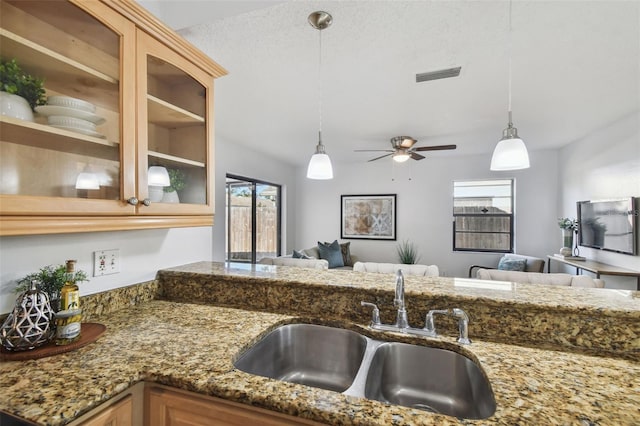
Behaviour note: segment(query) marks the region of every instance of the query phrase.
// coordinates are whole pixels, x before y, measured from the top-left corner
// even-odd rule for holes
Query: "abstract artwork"
[[[341,195],[341,239],[369,239],[396,240],[396,194],[385,194],[381,195]]]

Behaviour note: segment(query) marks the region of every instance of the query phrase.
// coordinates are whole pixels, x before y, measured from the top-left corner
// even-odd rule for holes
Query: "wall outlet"
[[[94,254],[94,268],[93,277],[106,275],[120,273],[120,268],[119,249],[113,249],[109,250],[95,251]]]

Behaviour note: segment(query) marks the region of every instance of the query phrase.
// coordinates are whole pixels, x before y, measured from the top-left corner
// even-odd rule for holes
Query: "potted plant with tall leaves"
[[[397,252],[400,263],[405,264],[413,264],[417,263],[420,257],[418,253],[417,249],[413,243],[409,241],[405,240],[397,246]]]
[[[43,86],[43,80],[32,76],[23,70],[14,59],[6,61],[0,59],[0,103],[1,107],[0,114],[28,121],[33,121],[33,111],[35,107],[46,103],[45,90]]]

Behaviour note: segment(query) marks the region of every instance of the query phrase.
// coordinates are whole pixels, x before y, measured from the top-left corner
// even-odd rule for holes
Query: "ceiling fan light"
[[[511,126],[511,129],[515,130],[515,137],[511,137],[505,136],[499,141],[494,150],[490,166],[490,170],[495,171],[504,171],[525,169],[530,167],[528,152],[525,143],[517,135],[517,130]]]
[[[309,162],[307,172],[307,178],[311,179],[322,180],[328,180],[333,178],[333,171],[331,161],[328,155],[325,153],[315,152],[317,153],[313,154]]]
[[[404,152],[397,152],[393,154],[393,159],[395,162],[402,163],[407,161],[408,159],[409,161],[410,156],[408,153]]]

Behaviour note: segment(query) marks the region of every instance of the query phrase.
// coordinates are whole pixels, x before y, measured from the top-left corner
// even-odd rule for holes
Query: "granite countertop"
[[[233,362],[237,355],[269,330],[280,324],[307,320],[288,315],[154,300],[103,315],[98,320],[107,326],[107,331],[98,341],[76,351],[37,360],[0,363],[0,409],[42,424],[62,425],[139,381],[146,380],[304,417],[334,425],[442,425],[465,424],[500,425],[637,425],[640,421],[640,364],[627,360],[537,349],[476,340],[471,346],[460,347],[452,337],[426,338],[409,338],[412,342],[451,348],[479,361],[492,384],[497,406],[496,415],[484,420],[465,420],[343,395],[339,393],[253,376],[234,369]],[[376,339],[382,335],[355,324],[343,323],[345,327],[355,329]]]

